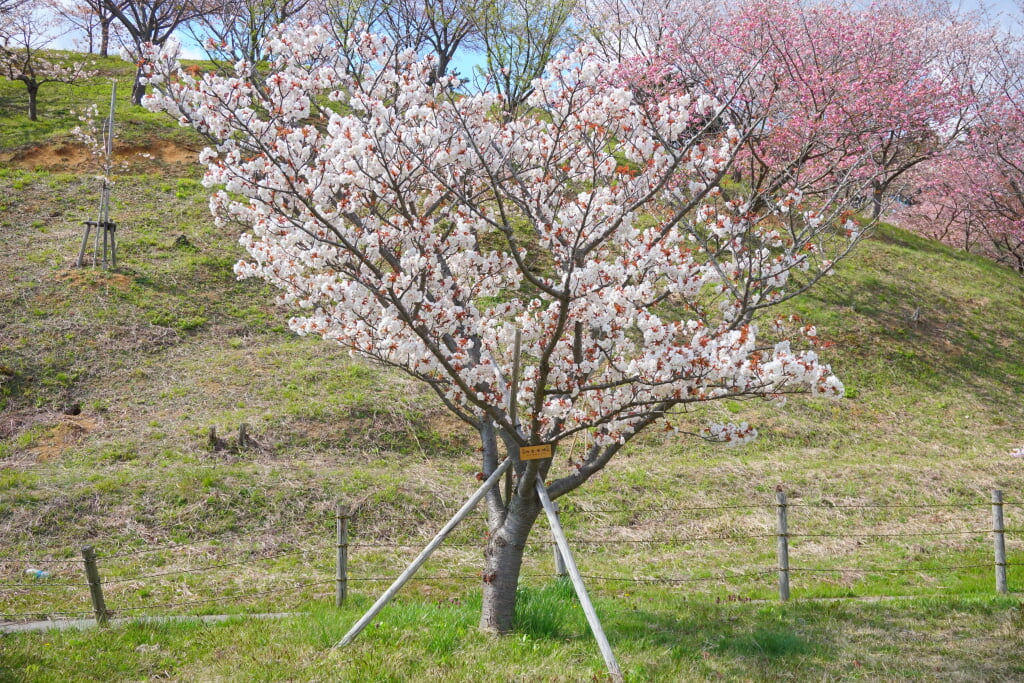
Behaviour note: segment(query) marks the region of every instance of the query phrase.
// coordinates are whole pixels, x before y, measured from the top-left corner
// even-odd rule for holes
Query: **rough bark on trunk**
[[[877,220],[880,216],[882,205],[883,192],[884,190],[883,185],[876,180],[872,182],[872,211],[871,216],[872,220]]]
[[[132,87],[131,98],[132,103],[136,105],[141,105],[143,96],[146,94],[146,85],[141,82],[142,74],[142,69],[138,68],[136,74]]]
[[[530,532],[541,510],[541,504],[534,491],[525,492],[534,494],[521,496],[516,493],[504,522],[497,530],[492,532],[485,550],[485,567],[483,577],[483,603],[480,626],[483,631],[499,634],[509,633],[513,627],[517,589],[525,546]]]
[[[28,113],[29,118],[32,122],[37,120],[37,97],[39,86],[32,82],[26,80],[26,88],[27,86],[29,100],[28,104],[29,108]]]
[[[101,20],[100,24],[101,30],[101,39],[99,56],[104,57],[108,57],[110,34],[110,27],[112,18],[109,19]]]

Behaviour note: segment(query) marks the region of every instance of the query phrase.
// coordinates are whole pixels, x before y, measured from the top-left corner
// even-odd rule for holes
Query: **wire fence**
[[[710,586],[737,600],[741,591],[760,598],[771,597],[775,578],[780,600],[790,599],[790,575],[809,577],[795,582],[804,597],[816,597],[835,585],[834,577],[891,576],[917,578],[927,587],[979,591],[992,589],[982,572],[994,572],[996,592],[1009,592],[1008,573],[1016,581],[1024,580],[1024,572],[1011,571],[1024,565],[1024,529],[1004,525],[1004,508],[1019,509],[1022,503],[1003,501],[1001,492],[993,492],[992,502],[835,504],[830,502],[790,502],[779,492],[774,503],[683,507],[590,507],[568,504],[560,515],[576,533],[569,539],[584,568],[583,579],[601,586]],[[216,608],[233,611],[290,598],[297,603],[329,599],[332,585],[336,604],[343,603],[351,583],[372,592],[393,581],[411,555],[426,545],[422,533],[448,521],[439,515],[390,515],[374,510],[350,519],[340,505],[334,521],[334,535],[324,528],[321,540],[270,549],[256,548],[248,533],[231,533],[105,553],[83,548],[81,557],[0,556],[0,618],[6,622],[93,616],[102,623],[113,614],[149,615]],[[479,513],[442,545],[450,554],[440,561],[443,571],[424,571],[415,581],[465,591],[467,582],[480,582],[479,555],[487,536],[485,520]],[[544,581],[562,572],[550,539],[538,527],[527,545],[521,581]],[[595,515],[626,515],[628,523],[594,525]],[[949,513],[939,520],[936,515],[892,516],[895,511],[938,511]],[[842,519],[860,510],[883,513],[869,521]],[[204,548],[196,565],[182,552]],[[915,544],[943,541],[942,548],[926,548]],[[868,553],[864,547],[871,541],[882,545]],[[673,530],[667,516],[678,516]],[[897,585],[913,590],[905,581]]]

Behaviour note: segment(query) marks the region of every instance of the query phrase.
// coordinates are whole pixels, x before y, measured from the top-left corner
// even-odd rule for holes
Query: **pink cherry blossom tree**
[[[996,34],[981,32],[977,43],[979,55],[973,73],[974,102],[969,130],[945,154],[930,161],[914,172],[911,205],[902,207],[897,216],[905,225],[924,235],[988,257],[1024,273],[1024,43],[1019,34]]]
[[[525,544],[541,508],[535,484],[541,481],[552,499],[571,493],[605,468],[633,437],[656,423],[708,440],[738,444],[756,436],[748,424],[694,425],[686,409],[724,398],[779,399],[790,392],[839,397],[843,386],[814,352],[815,332],[811,326],[785,335],[770,310],[810,286],[853,248],[862,233],[840,203],[842,191],[808,202],[799,173],[771,192],[746,193],[722,186],[738,152],[757,132],[731,119],[722,93],[703,86],[655,100],[606,80],[607,68],[586,46],[557,57],[534,86],[523,116],[503,117],[500,93],[459,94],[453,77],[436,78],[436,60],[393,49],[388,38],[354,33],[338,38],[322,27],[304,25],[270,39],[271,68],[255,80],[248,71],[197,78],[180,70],[171,45],[151,55],[147,107],[168,112],[214,141],[201,155],[216,221],[245,228],[241,241],[250,256],[235,267],[238,276],[263,278],[281,288],[280,303],[297,311],[290,328],[338,343],[358,355],[399,369],[430,386],[447,408],[478,433],[480,469],[489,476],[504,458],[514,459],[514,487],[489,490],[486,501],[490,532],[484,552],[482,629],[509,632]],[[589,445],[581,460],[570,463],[556,448],[554,459],[519,461],[520,447],[563,442],[584,435]]]
[[[677,19],[663,13],[657,17],[661,37],[657,48],[638,55],[622,74],[624,78],[645,83],[650,92],[666,94],[713,82],[740,119],[761,122],[756,134],[749,136],[734,171],[751,184],[770,188],[784,183],[791,174],[800,172],[807,187],[830,192],[838,173],[854,172],[870,182],[866,190],[874,219],[881,213],[882,200],[913,167],[934,156],[962,133],[970,99],[965,66],[954,58],[958,53],[949,47],[968,35],[955,18],[893,3],[857,7],[834,4],[809,5],[798,0],[746,0],[723,8],[695,11],[689,2],[676,5]],[[604,43],[620,43],[613,38],[625,30],[610,22]],[[628,37],[637,34],[635,25],[627,25]]]

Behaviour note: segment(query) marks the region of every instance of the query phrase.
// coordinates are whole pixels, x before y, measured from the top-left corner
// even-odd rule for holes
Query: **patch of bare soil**
[[[94,289],[99,289],[103,287],[111,287],[120,291],[127,291],[132,286],[132,279],[122,274],[106,272],[99,273],[70,269],[59,272],[56,276],[57,280],[73,286]]]
[[[17,451],[5,464],[24,464],[32,462],[48,462],[60,458],[66,451],[88,435],[101,427],[99,419],[94,415],[62,415],[46,411],[24,411],[16,413],[12,412],[0,416],[0,439],[13,439],[30,430],[34,430],[36,434],[26,448]]]
[[[28,170],[40,169],[70,171],[87,171],[95,167],[95,161],[87,147],[78,143],[61,143],[53,145],[41,145],[17,152],[4,161],[11,166]],[[194,150],[170,141],[160,140],[148,145],[138,146],[114,146],[114,156],[117,164],[130,170],[147,168],[158,163],[182,166],[197,163],[198,153]]]
[[[97,420],[90,416],[81,415],[77,416],[64,416],[36,441],[36,445],[26,450],[37,462],[47,462],[60,458],[68,448],[72,447],[89,433],[96,430],[99,426]]]

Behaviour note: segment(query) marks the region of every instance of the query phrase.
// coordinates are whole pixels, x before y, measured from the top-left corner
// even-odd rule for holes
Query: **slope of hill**
[[[332,595],[331,537],[335,502],[358,503],[354,537],[364,544],[353,577],[393,576],[477,483],[473,439],[426,391],[400,375],[365,364],[334,347],[290,334],[267,286],[233,277],[237,236],[213,229],[194,157],[200,141],[127,105],[119,114],[123,168],[113,188],[112,217],[118,222],[119,268],[75,267],[85,221],[95,216],[99,189],[82,148],[69,137],[71,100],[103,99],[104,87],[43,89],[39,127],[18,116],[19,85],[0,83],[0,343],[0,581],[20,582],[27,560],[51,563],[57,579],[74,581],[79,547],[89,543],[107,558],[108,605],[144,605],[145,613],[258,610],[313,606],[314,617],[278,632],[287,641],[295,628],[318,633],[295,647],[308,659],[342,633],[353,610],[336,615],[315,606]],[[1008,679],[1022,673],[1011,655],[1021,638],[1015,602],[900,603],[890,620],[874,607],[843,607],[826,613],[805,605],[781,612],[743,606],[743,600],[773,596],[773,574],[742,578],[774,564],[774,493],[779,486],[799,505],[791,523],[807,536],[794,545],[794,561],[821,570],[800,575],[793,593],[801,597],[991,593],[989,491],[1006,491],[1009,525],[1019,530],[1024,498],[1024,461],[1008,456],[1024,439],[1024,279],[1013,272],[885,225],[832,277],[790,307],[833,344],[823,351],[848,388],[840,402],[791,400],[786,407],[732,401],[693,413],[696,423],[713,413],[756,423],[762,438],[733,451],[651,432],[580,494],[562,502],[567,530],[582,546],[581,564],[591,576],[708,579],[684,584],[696,607],[664,587],[609,582],[600,588],[621,638],[630,641],[638,680],[722,675],[770,678],[798,660],[798,677],[848,673],[855,657],[867,658],[864,677],[887,677],[914,651],[922,678],[960,671],[964,680]],[[393,635],[445,658],[453,652],[483,654],[486,642],[471,632],[473,583],[452,580],[411,588],[415,601],[354,657],[366,666]],[[232,676],[209,660],[243,657],[216,634],[197,639],[192,627],[135,628],[101,661],[112,668],[161,667],[140,649],[153,634],[191,653],[165,665],[178,678]],[[543,662],[574,660],[570,681],[598,670],[582,624],[570,621],[529,627]],[[0,614],[27,615],[89,610],[79,599],[29,589],[0,592]],[[954,636],[943,624],[957,616],[979,628],[1003,633],[998,644],[984,640],[994,659],[982,665],[941,645]],[[461,577],[478,572],[478,522],[459,545],[446,549],[439,563]],[[909,649],[865,656],[894,630],[924,619],[927,638]],[[629,622],[642,597],[692,615],[682,620],[654,610],[655,631]],[[241,556],[258,564],[185,581],[173,573]],[[311,679],[338,671],[286,658],[292,668],[255,677]],[[268,586],[303,584],[308,574],[324,580],[285,594],[230,600]],[[712,646],[680,635],[708,619],[742,624],[703,633]],[[566,597],[536,581],[528,596],[573,610]],[[550,575],[550,553],[540,538],[528,575]],[[442,643],[421,634],[418,622],[451,618]],[[437,670],[454,679],[486,680],[486,673],[448,663]],[[427,674],[405,653],[393,674],[397,681]],[[235,625],[249,649],[268,654],[255,630]],[[25,636],[16,656],[41,657],[41,641]],[[1024,563],[1022,537],[1010,537],[1011,565]],[[357,608],[380,586],[358,585]],[[1011,566],[1011,587],[1024,586],[1024,570]],[[447,612],[429,605],[444,598],[461,603]],[[311,558],[298,551],[315,541],[324,551]],[[674,657],[644,669],[666,647]],[[9,670],[36,681],[15,658]],[[824,644],[835,628],[842,630],[841,644]],[[949,566],[982,567],[979,571],[947,572]],[[531,681],[542,669],[515,669]],[[907,574],[869,570],[907,566]],[[73,636],[53,641],[73,649]],[[718,609],[713,600],[741,601]],[[239,444],[242,423],[250,440]]]

